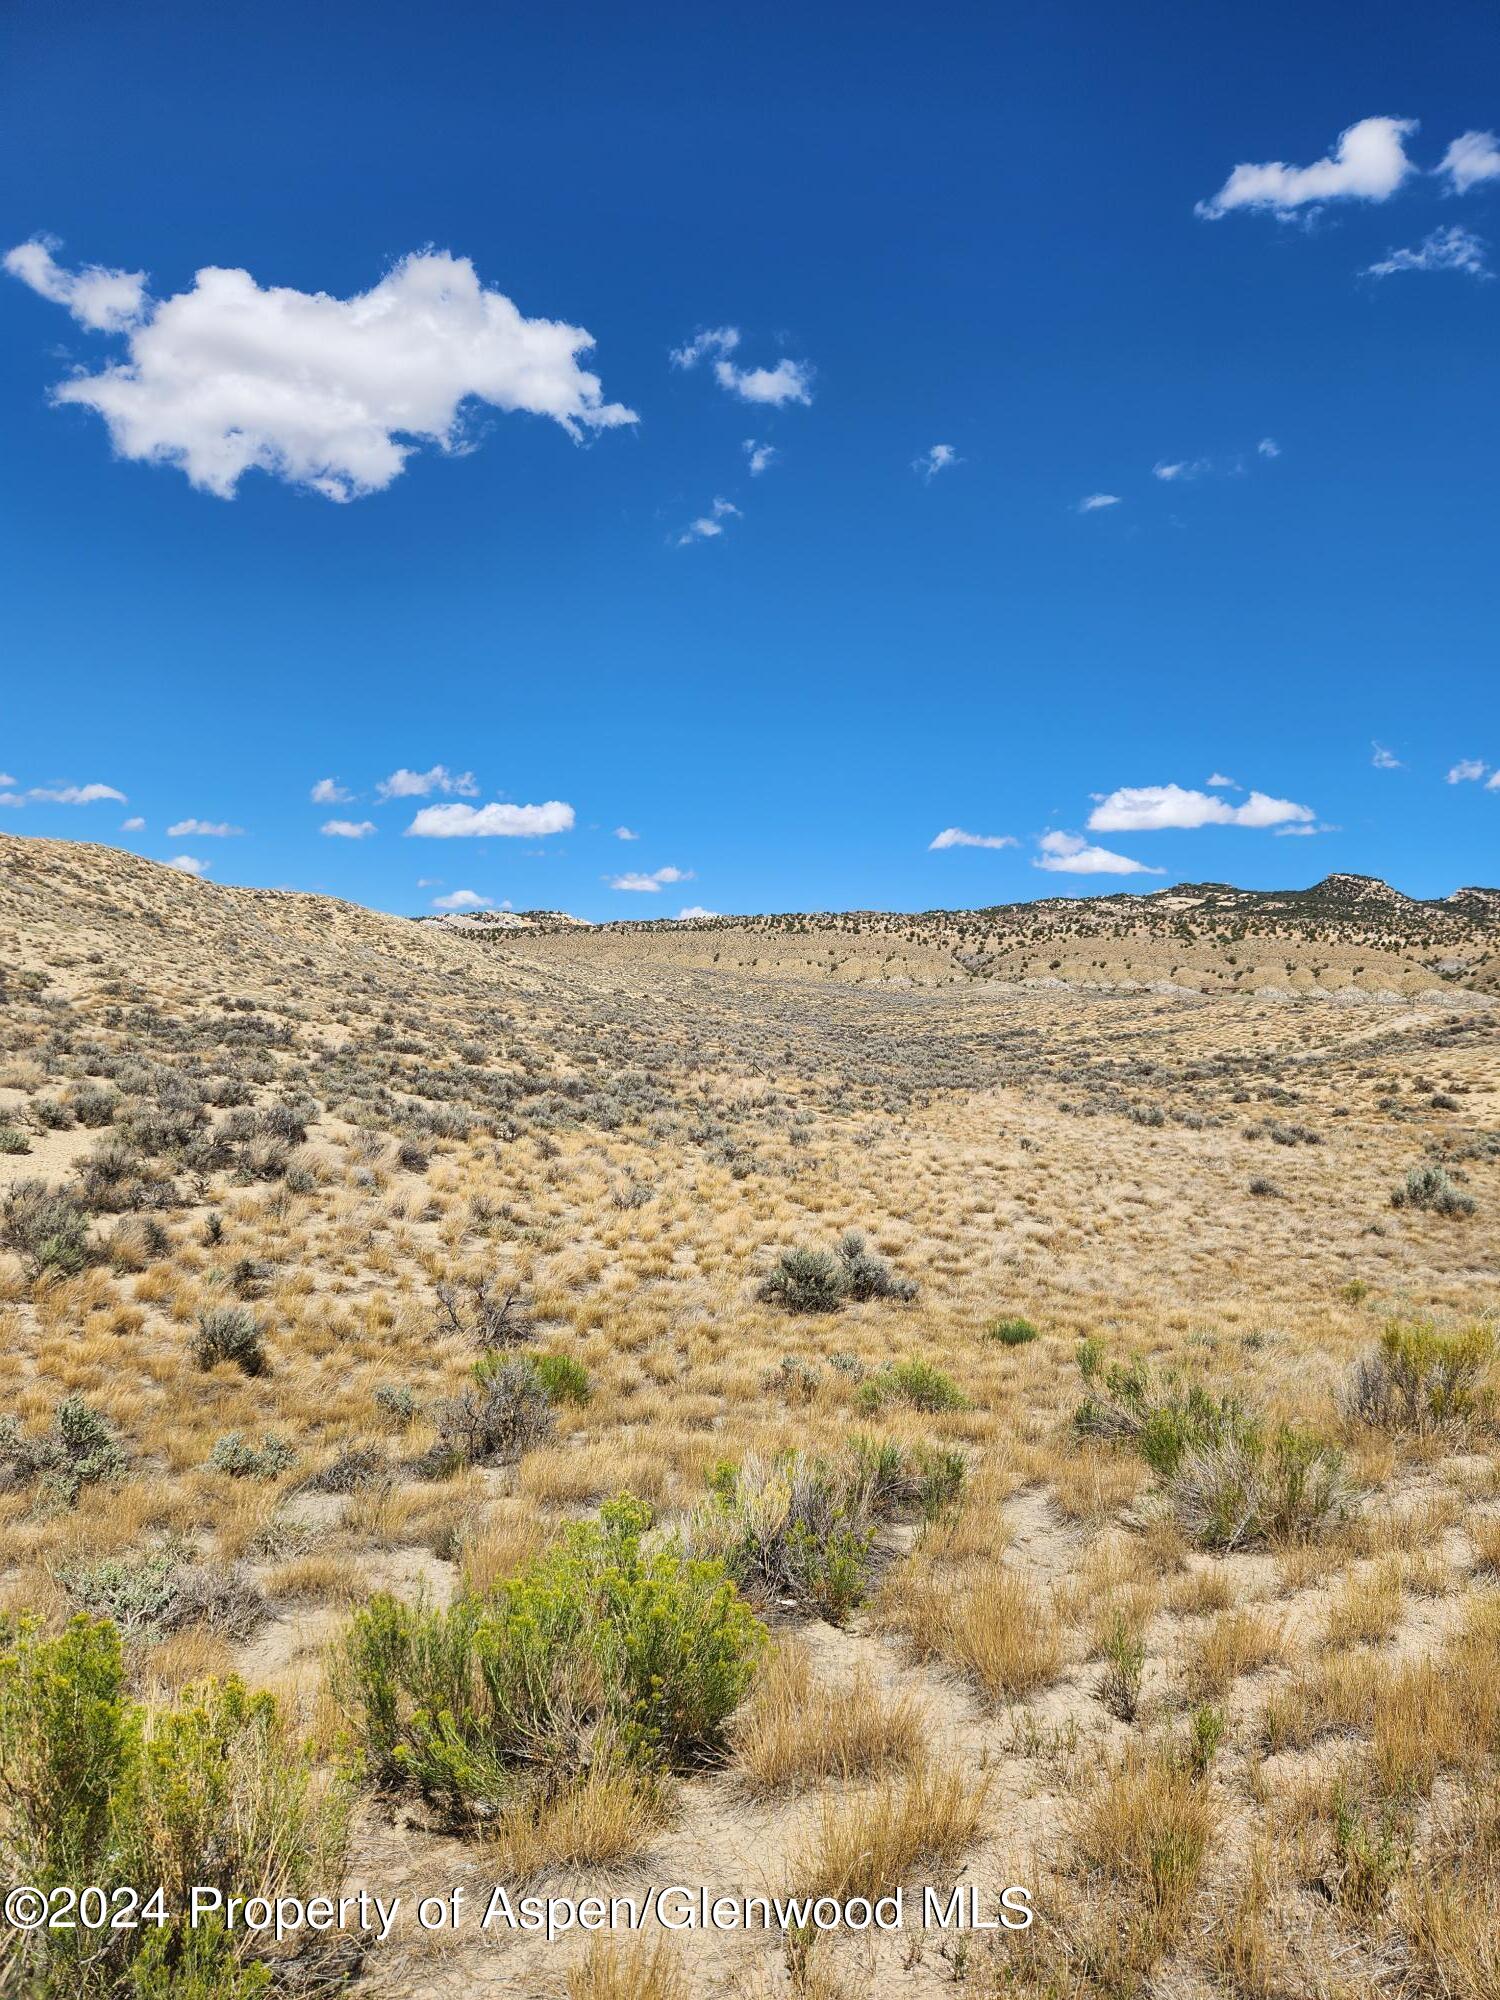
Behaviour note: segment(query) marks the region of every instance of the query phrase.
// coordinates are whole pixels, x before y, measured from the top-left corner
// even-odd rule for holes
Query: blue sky
[[[1496,517],[1500,19],[1489,6],[1266,8],[1242,18],[1193,7],[699,8],[330,5],[239,10],[15,1],[4,15],[0,299],[6,533],[0,826],[116,843],[232,881],[299,886],[415,913],[454,896],[612,916],[827,907],[965,905],[1208,879],[1296,886],[1337,868],[1380,874],[1419,896],[1500,879]]]

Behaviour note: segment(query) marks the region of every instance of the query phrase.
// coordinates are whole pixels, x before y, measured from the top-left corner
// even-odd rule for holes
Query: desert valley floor
[[[483,933],[381,915],[314,897],[216,887],[101,847],[0,841],[0,1592],[6,1633],[58,1634],[80,1610],[115,1620],[129,1699],[152,1716],[229,1673],[274,1695],[283,1756],[298,1766],[309,1888],[418,1896],[460,1884],[589,1893],[684,1882],[727,1894],[883,1892],[899,1884],[1026,1885],[1037,1919],[1021,1934],[519,1936],[427,1935],[404,1919],[383,1945],[301,1939],[272,1955],[273,1991],[685,2000],[945,1994],[1217,2000],[1500,1995],[1500,1470],[1495,1423],[1500,1087],[1493,935],[1471,948],[1414,905],[1406,938],[1244,921],[1228,935],[1033,924],[1022,949],[982,922],[951,936],[918,919]],[[502,1748],[465,1709],[438,1736],[430,1659],[453,1600],[526,1614],[599,1557],[599,1509],[661,1588],[656,1687],[668,1681],[679,1587],[723,1648],[652,1734],[615,1699],[616,1634],[574,1648]],[[12,1991],[47,1976],[9,1940]],[[390,1706],[371,1697],[377,1640]]]

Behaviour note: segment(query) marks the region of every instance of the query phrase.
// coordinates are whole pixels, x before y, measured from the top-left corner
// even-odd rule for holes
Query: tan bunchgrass
[[[936,1880],[956,1868],[979,1831],[989,1785],[983,1776],[970,1777],[956,1761],[922,1763],[900,1777],[889,1777],[871,1791],[825,1794],[802,1841],[795,1847],[788,1868],[786,1892],[796,1896],[845,1898],[886,1896],[921,1869],[931,1871]]]
[[[1221,1612],[1196,1638],[1186,1643],[1183,1659],[1184,1677],[1190,1697],[1197,1701],[1220,1702],[1237,1680],[1284,1660],[1289,1649],[1285,1618],[1268,1610],[1248,1607]]]
[[[906,1636],[919,1660],[938,1659],[973,1678],[986,1695],[998,1702],[1021,1699],[1056,1679],[1065,1657],[1056,1615],[1046,1593],[1011,1570],[995,1565],[983,1567],[970,1563],[955,1573],[921,1571],[893,1582],[886,1594],[882,1611],[883,1621]]]
[[[1378,1644],[1389,1638],[1400,1620],[1403,1602],[1403,1570],[1399,1560],[1388,1560],[1369,1569],[1346,1575],[1335,1590],[1328,1611],[1325,1642],[1334,1648]]]
[[[1067,1820],[1078,1872],[1099,1878],[1125,1895],[1148,1920],[1158,1945],[1178,1934],[1186,1919],[1220,1825],[1221,1811],[1211,1786],[1195,1779],[1180,1761],[1158,1750],[1132,1751],[1116,1768],[1098,1774],[1075,1802]]]
[[[671,1818],[672,1790],[663,1779],[625,1758],[600,1755],[582,1774],[570,1777],[549,1790],[505,1808],[485,1833],[486,1860],[500,1879],[527,1882],[549,1870],[601,1866],[634,1855]]]
[[[689,1987],[676,1950],[663,1940],[639,1939],[626,1943],[595,1937],[579,1961],[567,1970],[564,1990],[568,2000],[688,2000]]]
[[[857,1670],[849,1683],[818,1681],[807,1649],[792,1639],[775,1647],[765,1658],[750,1699],[735,1726],[736,1767],[750,1793],[762,1796],[830,1780],[866,1779],[918,1761],[924,1752],[926,1717],[922,1704],[908,1692],[887,1697],[876,1689],[867,1670]]]

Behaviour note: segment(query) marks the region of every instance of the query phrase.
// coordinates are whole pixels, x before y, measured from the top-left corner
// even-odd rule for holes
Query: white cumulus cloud
[[[780,454],[774,445],[751,438],[743,441],[743,449],[747,457],[748,471],[752,477],[761,475],[773,464]]]
[[[1332,154],[1307,167],[1294,167],[1281,162],[1237,164],[1216,196],[1197,204],[1195,211],[1202,219],[1218,219],[1236,209],[1262,208],[1284,216],[1313,204],[1350,198],[1381,202],[1391,196],[1415,169],[1403,150],[1403,139],[1418,128],[1416,120],[1373,116],[1359,121],[1342,133]]]
[[[146,823],[144,818],[138,815],[129,817],[121,823],[121,831],[132,832],[138,832],[145,829]]]
[[[1446,782],[1451,785],[1466,782],[1478,781],[1483,777],[1488,767],[1482,759],[1466,758],[1460,760],[1451,767],[1446,775]]]
[[[461,888],[433,900],[433,907],[440,910],[460,912],[491,908],[493,904],[491,900],[470,889]]]
[[[687,906],[678,911],[677,921],[686,921],[696,919],[704,919],[717,917],[719,913],[700,906]]]
[[[208,871],[210,864],[186,854],[181,854],[164,863],[169,869],[192,876],[201,877]]]
[[[1215,770],[1206,781],[1210,787],[1234,789],[1240,789],[1236,780]]]
[[[375,834],[377,830],[375,823],[368,820],[355,821],[335,818],[323,823],[319,830],[322,835],[329,837],[359,840]]]
[[[312,787],[309,794],[310,799],[314,804],[329,805],[349,802],[353,795],[334,778],[326,777],[316,782]]]
[[[187,818],[171,824],[166,830],[168,838],[199,837],[229,837],[243,834],[244,829],[224,822],[209,822],[194,818]]]
[[[1461,135],[1451,142],[1436,172],[1448,179],[1450,193],[1463,194],[1472,187],[1500,176],[1500,146],[1493,132],[1472,130]]]
[[[1087,821],[1090,830],[1135,832],[1168,829],[1190,829],[1212,824],[1264,828],[1288,822],[1312,822],[1317,816],[1309,807],[1252,790],[1238,806],[1204,792],[1169,784],[1160,786],[1122,787],[1099,800]]]
[[[382,800],[428,796],[435,791],[469,797],[478,795],[479,787],[472,772],[453,773],[440,763],[422,773],[401,767],[377,783],[377,794]]]
[[[575,823],[574,807],[558,800],[534,806],[495,802],[479,807],[458,803],[426,807],[419,811],[406,831],[408,835],[443,838],[462,837],[518,837],[541,836],[570,830]]]
[[[1083,875],[1110,874],[1114,875],[1159,874],[1165,870],[1150,867],[1124,855],[1087,842],[1081,836],[1054,830],[1041,836],[1038,845],[1041,851],[1033,860],[1033,866],[1048,871]]]
[[[939,832],[929,844],[929,851],[936,851],[959,847],[998,849],[1018,846],[1019,842],[1012,836],[983,835],[972,833],[956,827],[948,827]]]
[[[639,834],[625,825],[619,825],[614,830],[614,837],[623,841],[634,841],[640,838]]]
[[[95,374],[77,373],[54,387],[52,400],[93,409],[105,420],[115,449],[124,458],[176,465],[199,489],[230,499],[246,471],[258,469],[341,502],[389,487],[419,443],[454,452],[466,448],[465,409],[472,402],[549,417],[575,439],[637,420],[633,411],[604,399],[599,378],[578,366],[593,337],[566,322],[526,318],[506,295],[482,285],[470,259],[430,250],[404,257],[368,292],[346,299],[279,286],[263,287],[245,270],[207,267],[197,273],[191,289],[158,302],[142,297],[124,318],[132,274],[104,273],[115,284],[106,304],[97,273],[61,273],[43,244],[22,244],[6,255],[6,268],[46,296],[59,297],[73,312],[114,315],[108,330],[124,333],[126,355]]]

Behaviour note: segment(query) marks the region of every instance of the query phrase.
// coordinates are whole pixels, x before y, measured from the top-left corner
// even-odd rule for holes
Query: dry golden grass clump
[[[681,1881],[732,1897],[1027,1884],[1038,1915],[1026,1933],[781,1936],[773,1931],[427,1937],[410,1926],[362,1959],[368,1991],[683,2000],[967,1991],[1063,2000],[1495,1995],[1500,1845],[1500,1379],[1493,1292],[1500,1196],[1500,1045],[1485,994],[1489,905],[1403,906],[1347,881],[1306,902],[1115,899],[997,912],[469,933],[304,897],[214,888],[105,850],[1,838],[0,869],[0,1855],[17,1881],[66,1801],[38,1802],[47,1675],[93,1676],[125,1739],[174,1744],[183,1791],[267,1881],[299,1873],[255,1815],[292,1775],[324,1870],[412,1897],[455,1879],[587,1895]],[[116,1878],[180,1838],[130,1806],[137,1780],[91,1752],[112,1804],[72,1857]],[[51,1990],[106,2000],[157,1990],[123,1944],[89,1964],[47,1961]],[[194,1969],[204,2000],[230,2000],[252,1944]],[[359,1701],[339,1674],[363,1634]],[[1469,953],[1472,979],[1432,969]]]

